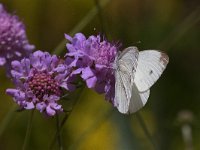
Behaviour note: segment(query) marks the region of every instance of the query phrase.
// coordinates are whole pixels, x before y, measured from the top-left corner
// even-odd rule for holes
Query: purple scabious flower
[[[75,86],[71,82],[73,77],[70,71],[71,69],[66,66],[60,59],[58,59],[56,55],[51,56],[48,52],[37,51],[31,54],[29,58],[25,58],[20,61],[15,60],[11,62],[12,67],[11,74],[16,87],[15,89],[7,89],[6,92],[8,95],[12,96],[15,102],[23,109],[37,109],[48,116],[52,116],[59,112],[63,111],[62,106],[58,104],[59,99],[63,96],[63,89],[71,91],[75,89]]]
[[[68,41],[70,41],[71,42],[66,44],[66,45],[68,52],[66,55],[66,63],[75,68],[76,68],[76,72],[80,74],[82,78],[86,83],[87,87],[90,88],[94,89],[96,92],[101,93],[105,93],[106,99],[113,103],[115,106],[114,102],[115,82],[115,81],[113,65],[117,52],[118,48],[119,48],[117,44],[111,43],[106,40],[102,39],[100,35],[94,36],[90,36],[87,40],[86,37],[81,33],[77,33],[74,37],[70,37],[70,36],[66,34],[65,36]]]
[[[4,6],[0,4],[0,66],[5,66],[7,70],[7,74],[10,75],[11,63],[14,60],[19,60],[24,57],[26,57],[31,53],[34,48],[34,46],[29,44],[27,38],[24,24],[22,23],[16,15],[12,15],[8,13],[7,12],[3,7]]]

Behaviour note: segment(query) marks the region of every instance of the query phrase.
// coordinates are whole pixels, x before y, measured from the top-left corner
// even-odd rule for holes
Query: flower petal
[[[38,103],[36,105],[36,109],[37,109],[41,112],[43,112],[45,110],[46,106],[47,105],[43,102]]]
[[[97,81],[97,79],[94,75],[94,77],[87,79],[86,82],[88,88],[94,88]]]
[[[81,76],[84,80],[88,80],[87,79],[92,77],[95,76],[95,75],[91,68],[89,67],[87,67],[83,69],[82,72]]]
[[[46,108],[46,112],[49,116],[53,116],[57,113],[56,112],[54,109],[53,110],[49,104]]]
[[[31,109],[35,108],[34,104],[32,103],[34,102],[27,102],[25,107],[23,108],[27,109]]]

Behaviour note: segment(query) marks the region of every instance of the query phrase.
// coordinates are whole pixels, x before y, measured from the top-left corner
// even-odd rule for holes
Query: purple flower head
[[[116,44],[111,43],[106,40],[102,39],[100,35],[94,36],[90,36],[87,40],[86,38],[82,33],[78,33],[73,37],[68,36],[70,35],[65,35],[66,39],[71,42],[66,44],[67,50],[69,51],[66,55],[66,62],[71,66],[77,69],[76,71],[81,74],[81,76],[86,83],[88,88],[93,88],[96,92],[101,93],[105,93],[106,95],[106,99],[112,102],[113,104],[114,100],[115,82],[115,81],[113,65],[117,52],[118,48],[118,45]]]
[[[6,11],[0,3],[0,66],[6,66],[8,76],[9,74],[10,76],[11,62],[14,60],[19,60],[24,57],[26,57],[31,53],[34,48],[34,46],[29,44],[29,43],[26,36],[25,28],[24,24],[20,21],[16,15],[12,15],[6,12]]]
[[[72,78],[70,69],[64,64],[60,62],[62,61],[55,56],[56,55],[51,56],[48,52],[37,51],[30,55],[30,58],[25,58],[20,61],[12,61],[12,67],[11,74],[16,87],[15,89],[7,89],[6,92],[8,95],[12,96],[15,102],[23,109],[32,109],[36,108],[41,112],[49,116],[52,116],[59,112],[63,111],[62,106],[57,103],[63,94],[62,88],[71,91],[76,88],[71,84]]]

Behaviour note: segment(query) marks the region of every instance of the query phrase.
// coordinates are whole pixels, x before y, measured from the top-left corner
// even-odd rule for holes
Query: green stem
[[[59,128],[56,132],[50,144],[49,149],[50,150],[52,150],[56,141],[56,139],[62,130],[65,124],[73,109],[73,108],[77,102],[80,98],[85,88],[83,88],[82,87],[81,92],[77,99],[74,101],[71,111],[67,112],[66,113],[62,121],[59,126]]]
[[[56,120],[57,134],[58,132],[57,137],[59,148],[59,150],[63,150],[62,141],[61,140],[60,127],[60,123],[58,114],[56,114]]]
[[[52,150],[56,141],[56,137],[57,139],[60,135],[60,131],[61,132],[64,126],[64,125],[68,118],[71,113],[71,111],[67,113],[66,114],[63,119],[59,126],[59,129],[57,125],[57,130],[55,134],[56,135],[54,135],[49,147],[49,150]]]
[[[6,129],[9,125],[9,124],[11,121],[12,120],[13,120],[14,115],[16,110],[17,110],[18,107],[15,105],[14,104],[6,115],[1,123],[0,130],[0,138],[2,136]]]
[[[146,136],[152,144],[155,150],[157,149],[156,145],[147,127],[142,117],[139,113],[140,112],[136,113],[136,116],[144,132]]]
[[[26,134],[23,146],[22,150],[26,150],[27,148],[28,142],[29,144],[30,137],[32,126],[33,117],[34,113],[34,111],[33,109],[30,113],[29,121],[28,122]]]
[[[89,24],[91,20],[95,17],[98,12],[97,8],[96,7],[95,5],[85,16],[71,31],[70,33],[69,31],[69,35],[72,35],[78,32],[79,32]],[[66,41],[66,39],[65,39],[61,41],[55,49],[56,50],[52,52],[57,55],[61,53],[64,48]],[[110,0],[102,0],[101,7],[104,7],[109,1]]]
[[[99,19],[101,26],[102,33],[103,33],[105,37],[107,37],[106,32],[106,28],[105,27],[103,14],[102,9],[102,7],[99,1],[100,0],[95,0],[96,7],[98,11]]]

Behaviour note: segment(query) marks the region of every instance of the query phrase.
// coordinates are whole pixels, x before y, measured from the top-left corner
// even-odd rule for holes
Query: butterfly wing
[[[115,88],[115,99],[116,105],[119,111],[122,113],[128,114],[129,113],[133,113],[137,111],[145,105],[148,99],[150,92],[150,88],[158,79],[159,78],[166,67],[168,63],[169,59],[167,55],[161,52],[154,50],[148,50],[139,52],[139,57],[138,55],[138,51],[136,47],[130,47],[124,50],[117,59],[116,63],[117,67],[115,74],[116,81]]]
[[[164,53],[154,50],[144,50],[146,51],[141,51],[139,52],[138,63],[135,75],[134,82],[139,92],[144,92],[148,90],[158,79],[159,78],[166,67],[169,61],[169,60],[168,56]]]
[[[126,48],[117,58],[115,62],[116,66],[115,77],[115,105],[121,113],[128,113],[129,109],[130,102],[132,95],[132,90],[133,86],[134,76],[136,70],[137,64],[138,55],[139,53],[136,47],[128,47],[130,48]]]
[[[130,114],[135,112],[142,108],[146,103],[150,94],[150,90],[149,90],[142,92],[139,91],[135,84],[133,84],[132,91],[132,96],[129,104],[129,108],[128,113]]]

